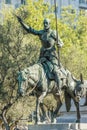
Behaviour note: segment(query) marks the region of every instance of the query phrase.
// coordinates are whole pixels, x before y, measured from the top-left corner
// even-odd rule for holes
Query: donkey
[[[77,114],[77,118],[76,122],[79,123],[80,123],[80,117],[81,119],[80,112],[80,108],[79,110],[80,107],[79,102],[82,97],[86,97],[86,101],[85,102],[82,106],[83,106],[87,105],[87,81],[84,81],[83,83],[82,73],[80,76],[80,80],[78,80],[74,77],[73,77],[71,73],[68,73],[67,80],[67,86],[63,87],[63,89],[64,93],[62,93],[62,97],[66,98],[64,99],[66,100],[62,100],[61,97],[60,99],[61,95],[60,96],[57,100],[58,100],[56,110],[55,108],[54,114],[56,114],[57,115],[60,109],[64,102],[65,101],[66,108],[67,112],[69,112],[71,107],[71,100],[72,98],[76,107]],[[56,95],[55,97],[57,98]]]
[[[39,123],[40,121],[40,113],[39,109],[41,105],[42,103],[43,105],[43,100],[45,96],[49,93],[52,93],[57,101],[60,97],[60,95],[57,95],[57,90],[58,90],[55,85],[55,80],[49,80],[49,78],[47,76],[45,71],[44,70],[43,66],[40,64],[34,64],[34,65],[27,68],[20,72],[19,71],[18,78],[18,93],[22,96],[26,95],[27,90],[31,87],[35,91],[36,95],[36,123]],[[72,99],[73,99],[76,107],[77,113],[77,118],[76,122],[80,122],[80,116],[79,103],[76,98],[75,93],[75,92],[79,86],[80,85],[82,84],[80,80],[77,80],[74,78],[73,77],[69,71],[67,70],[65,75],[64,75],[61,70],[61,72],[65,77],[61,78],[61,89],[64,89],[65,94],[68,93]],[[57,107],[54,112],[54,115],[56,115],[58,111],[58,104]],[[65,80],[66,78],[66,82],[67,86],[63,86],[63,80]],[[65,68],[60,69],[62,70],[63,69]]]
[[[87,81],[84,81],[83,83],[83,79],[81,74],[80,76],[80,80],[77,80],[74,76],[73,78],[72,74],[68,71],[67,75],[68,74],[66,81],[67,79],[67,86],[63,86],[62,88],[62,92],[61,95],[58,95],[54,94],[54,97],[57,101],[57,106],[55,110],[52,114],[53,117],[55,118],[64,102],[65,102],[67,112],[69,112],[71,107],[71,100],[72,98],[76,107],[77,114],[77,118],[76,122],[79,123],[80,123],[80,119],[81,117],[80,115],[79,102],[82,97],[86,97],[86,100],[84,105],[83,106],[87,105]]]

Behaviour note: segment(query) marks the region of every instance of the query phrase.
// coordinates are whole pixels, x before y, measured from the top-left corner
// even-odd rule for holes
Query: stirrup
[[[58,90],[58,92],[56,92],[56,95],[60,96],[61,94],[61,90]]]

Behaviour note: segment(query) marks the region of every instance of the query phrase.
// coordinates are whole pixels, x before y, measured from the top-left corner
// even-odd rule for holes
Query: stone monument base
[[[58,123],[60,124],[56,123],[58,124],[47,124],[33,125],[29,125],[28,130],[87,130],[87,124],[85,123],[64,123],[66,124]]]

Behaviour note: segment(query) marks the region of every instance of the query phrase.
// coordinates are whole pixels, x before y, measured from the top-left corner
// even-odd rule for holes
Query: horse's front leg
[[[40,123],[40,103],[42,103],[43,99],[46,95],[46,92],[43,92],[38,98],[37,96],[36,105],[36,124]]]
[[[40,123],[39,111],[39,101],[37,100],[39,100],[37,96],[36,103],[36,118],[35,123],[36,125],[39,121]]]
[[[77,118],[76,123],[80,123],[80,117],[81,119],[80,113],[79,102],[74,101],[74,103],[76,107],[77,114]]]
[[[44,103],[40,103],[40,107],[42,114],[42,119],[40,120],[44,121],[47,115],[45,114],[47,114],[46,109]]]

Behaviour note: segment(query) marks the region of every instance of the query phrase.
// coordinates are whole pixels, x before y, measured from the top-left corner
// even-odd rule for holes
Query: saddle
[[[46,74],[47,78],[50,80],[55,80],[55,75],[53,71],[53,64],[49,61],[45,61],[47,62],[43,62],[42,65]],[[67,73],[65,69],[61,66],[62,67],[58,68],[58,72],[61,80],[66,79],[67,75]]]

